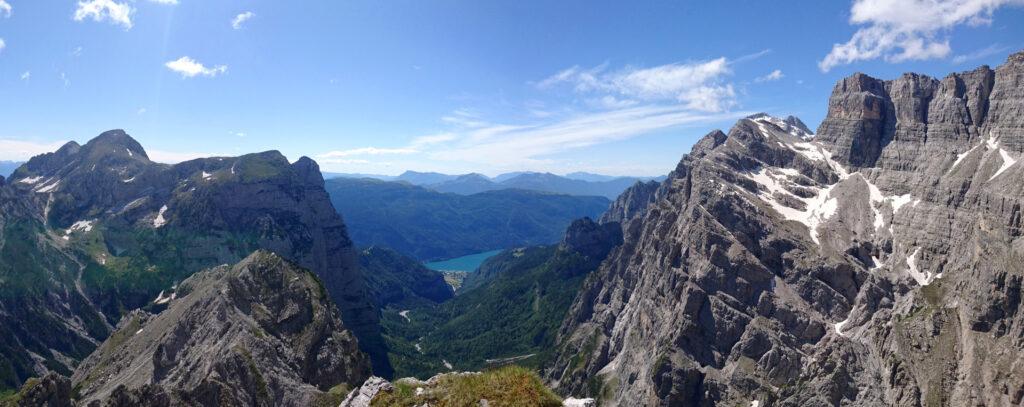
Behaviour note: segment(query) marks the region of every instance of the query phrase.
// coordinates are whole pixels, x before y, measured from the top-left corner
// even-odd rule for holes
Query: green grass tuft
[[[417,406],[425,403],[440,407],[461,407],[478,406],[481,399],[486,399],[491,407],[556,407],[562,405],[562,400],[549,389],[545,387],[534,371],[518,366],[507,366],[502,368],[474,375],[448,375],[443,377],[435,387],[427,388],[420,397],[416,395],[415,387],[406,383],[398,383],[393,391],[381,393],[370,403],[374,407],[396,407]]]

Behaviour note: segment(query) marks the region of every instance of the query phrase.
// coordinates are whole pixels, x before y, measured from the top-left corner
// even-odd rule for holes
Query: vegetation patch
[[[479,406],[481,400],[487,400],[488,405],[498,407],[502,406],[517,407],[557,407],[562,405],[562,400],[543,384],[537,375],[528,369],[516,366],[508,366],[477,374],[450,374],[441,377],[434,386],[428,386],[418,390],[416,385],[405,382],[397,383],[392,391],[379,393],[371,402],[372,407],[394,407],[417,406],[427,404],[440,407]]]

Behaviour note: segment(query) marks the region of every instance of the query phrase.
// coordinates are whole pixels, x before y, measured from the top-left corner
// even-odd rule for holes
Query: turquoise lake
[[[494,250],[441,261],[424,263],[427,268],[440,271],[458,271],[473,272],[487,259],[496,255],[503,250]]]

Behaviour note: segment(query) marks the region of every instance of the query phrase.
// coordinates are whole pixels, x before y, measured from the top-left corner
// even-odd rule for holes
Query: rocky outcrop
[[[554,407],[566,406],[579,407],[583,406],[594,407],[593,400],[568,399],[565,403],[543,385],[534,372],[518,367],[506,367],[485,372],[449,372],[435,375],[426,380],[407,377],[396,380],[394,385],[381,377],[371,377],[361,386],[350,393],[339,407],[368,407],[372,405],[399,407],[474,406],[521,406]]]
[[[71,382],[67,377],[51,372],[39,379],[32,379],[26,382],[19,392],[12,397],[5,397],[0,400],[0,406],[7,407],[73,407]]]
[[[355,339],[344,327],[337,310],[317,276],[269,252],[257,251],[234,266],[221,266],[195,274],[181,283],[163,311],[157,314],[137,311],[126,316],[113,334],[77,368],[72,378],[82,405],[197,405],[308,406],[325,397],[325,392],[336,385],[361,383],[369,374],[369,360],[359,349]]]
[[[258,248],[273,251],[317,274],[341,312],[345,327],[359,336],[362,349],[372,355],[377,373],[388,375],[390,370],[380,333],[378,314],[359,267],[358,253],[349,238],[345,224],[331,205],[317,164],[304,156],[292,164],[276,150],[237,157],[204,158],[171,165],[151,162],[142,146],[120,129],[106,132],[83,145],[71,142],[54,152],[35,157],[14,172],[6,191],[31,205],[42,226],[36,234],[54,238],[57,248],[77,263],[58,272],[54,267],[39,271],[38,275],[66,273],[66,285],[85,297],[47,305],[55,309],[81,307],[102,316],[100,324],[93,323],[73,336],[90,343],[89,350],[105,337],[127,310],[162,307],[158,300],[170,293],[176,284],[198,271],[221,264],[233,264]],[[49,352],[60,351],[54,359],[67,369],[89,352],[69,353],[56,346],[32,351],[49,359]],[[48,287],[52,292],[69,292],[66,288]],[[30,333],[17,333],[19,344]],[[37,376],[47,368],[34,369]],[[47,326],[60,322],[44,321]]]
[[[568,228],[559,248],[563,250],[577,253],[589,259],[595,259],[599,262],[605,258],[610,250],[622,242],[622,233],[621,226],[615,222],[598,224],[589,218],[583,218],[574,221]]]
[[[626,190],[613,202],[609,208],[599,219],[599,223],[605,223],[618,222],[623,224],[627,221],[640,216],[646,209],[656,198],[656,193],[661,183],[654,181],[639,181]]]
[[[838,82],[830,99],[828,115],[813,138],[800,136],[762,116],[740,120],[725,137],[713,132],[703,139],[659,188],[655,202],[624,228],[624,241],[586,281],[560,331],[561,354],[545,375],[564,395],[595,395],[609,405],[928,405],[1018,405],[1024,397],[1024,366],[1019,359],[1024,314],[1020,309],[1022,286],[1020,209],[1024,195],[1020,161],[1024,148],[1024,58],[1021,52],[995,70],[984,67],[938,80],[910,73],[888,82],[857,74]]]
[[[349,393],[345,400],[341,403],[339,407],[369,407],[372,400],[378,393],[392,391],[394,386],[385,379],[377,376],[373,376],[368,379],[361,385]]]

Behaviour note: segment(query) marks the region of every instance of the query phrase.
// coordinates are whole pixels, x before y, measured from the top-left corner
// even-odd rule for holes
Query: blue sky
[[[71,140],[83,142],[105,130],[122,127],[140,141],[157,161],[173,162],[205,155],[231,155],[277,148],[293,160],[305,154],[317,160],[325,171],[397,174],[407,169],[494,174],[518,170],[646,175],[667,174],[700,136],[715,128],[727,129],[738,118],[757,111],[801,117],[813,129],[823,119],[833,83],[857,70],[886,79],[910,71],[939,76],[984,64],[999,65],[1010,53],[1024,48],[1024,0],[912,0],[679,2],[543,1],[370,1],[0,0],[0,159],[25,159]]]

